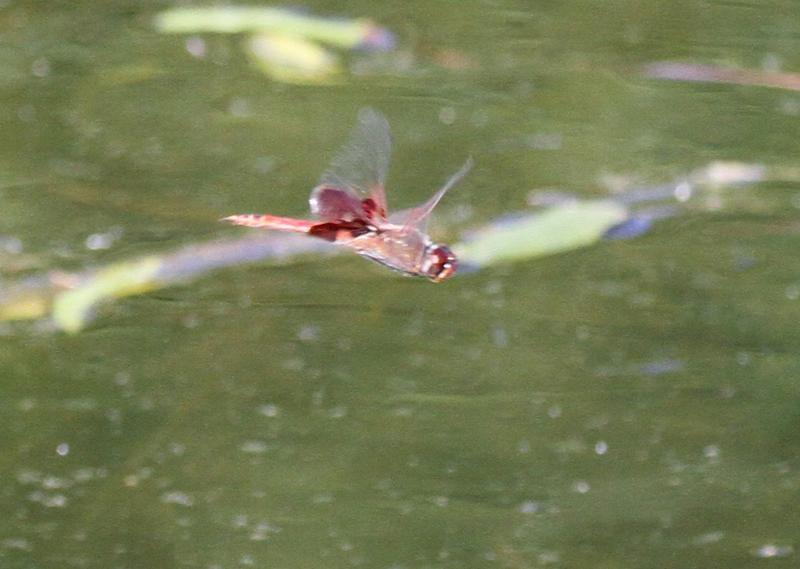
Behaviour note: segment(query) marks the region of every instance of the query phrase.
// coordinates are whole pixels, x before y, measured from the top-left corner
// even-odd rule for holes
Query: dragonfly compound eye
[[[423,274],[435,282],[439,282],[448,278],[455,273],[457,266],[457,260],[454,254],[448,247],[441,245],[434,245],[428,249],[423,269]]]

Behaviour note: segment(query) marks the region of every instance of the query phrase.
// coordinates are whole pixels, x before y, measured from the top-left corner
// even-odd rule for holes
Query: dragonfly
[[[389,124],[383,115],[371,108],[365,108],[359,113],[357,123],[346,143],[335,156],[310,195],[309,204],[313,219],[299,219],[268,214],[241,214],[228,216],[222,220],[236,225],[305,234],[345,247],[368,259],[405,275],[423,277],[435,282],[440,282],[452,276],[457,268],[457,258],[448,246],[434,242],[427,234],[426,227],[430,214],[449,189],[465,176],[473,165],[471,157],[437,192],[421,205],[389,215],[384,184],[389,165],[391,152],[391,136]]]

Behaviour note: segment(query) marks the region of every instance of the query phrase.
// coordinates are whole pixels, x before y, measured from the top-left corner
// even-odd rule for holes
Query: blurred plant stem
[[[707,196],[732,186],[764,181],[771,174],[791,174],[784,170],[770,171],[762,166],[733,162],[714,162],[673,183],[643,188],[632,188],[611,198],[600,200],[571,200],[545,208],[505,216],[465,233],[466,239],[453,245],[465,272],[481,269],[501,263],[520,262],[593,245],[607,236],[631,238],[648,231],[652,221],[679,213],[677,206],[664,207],[665,200],[679,205],[688,202],[696,192],[703,190]],[[102,268],[75,273],[55,271],[7,285],[0,290],[0,320],[28,320],[49,317],[59,329],[74,333],[84,328],[91,318],[94,308],[101,302],[139,294],[188,281],[220,268],[249,263],[285,264],[305,255],[328,253],[339,250],[329,243],[305,236],[263,232],[243,238],[196,244],[175,251],[116,262]],[[647,204],[651,209],[631,209]]]

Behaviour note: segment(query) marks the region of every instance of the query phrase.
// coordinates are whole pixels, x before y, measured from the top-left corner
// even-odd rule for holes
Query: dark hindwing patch
[[[313,225],[309,230],[309,234],[327,241],[332,242],[336,241],[341,231],[346,231],[351,239],[365,234],[375,230],[373,227],[363,220],[357,219],[350,221],[346,221],[342,220],[338,221],[326,222]]]

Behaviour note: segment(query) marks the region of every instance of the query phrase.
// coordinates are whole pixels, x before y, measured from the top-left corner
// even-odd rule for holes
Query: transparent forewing
[[[450,189],[468,173],[474,163],[471,156],[460,169],[450,177],[440,190],[439,190],[423,204],[400,213],[396,218],[392,216],[392,222],[408,227],[416,227],[422,229],[425,221],[432,211],[449,189]]]
[[[358,120],[347,142],[336,155],[320,180],[320,187],[330,187],[353,191],[363,198],[372,198],[377,214],[385,218],[386,202],[384,190],[384,183],[389,164],[391,152],[391,138],[389,125],[385,117],[373,109],[366,108],[359,111]]]

